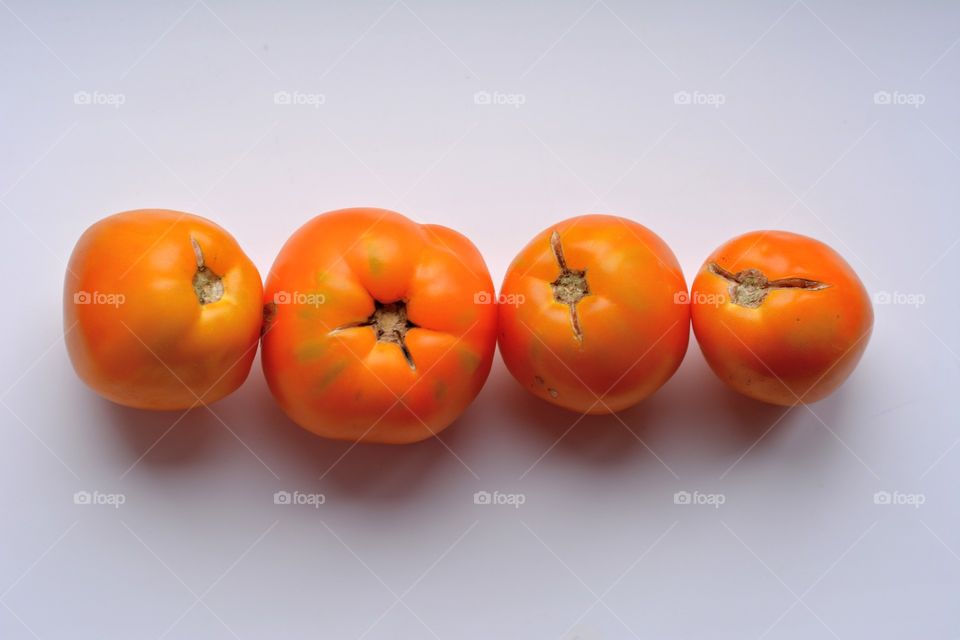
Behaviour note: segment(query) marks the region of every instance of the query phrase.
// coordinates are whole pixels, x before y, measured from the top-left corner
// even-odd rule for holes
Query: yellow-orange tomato
[[[258,271],[229,233],[211,221],[191,214],[166,210],[134,210],[110,216],[89,227],[78,241],[69,262],[64,289],[64,315],[65,339],[70,358],[79,377],[97,393],[119,404],[145,409],[172,410],[212,403],[234,391],[246,379],[255,354],[262,320],[262,285]]]
[[[265,286],[265,325],[261,360],[270,389],[287,415],[295,422],[318,435],[341,440],[407,444],[427,438],[450,425],[478,394],[489,373],[496,340],[496,310],[491,279],[482,257],[470,241],[453,230],[438,225],[420,225],[393,211],[358,207],[330,212],[314,217],[291,236],[276,259]]]
[[[499,309],[499,344],[506,366],[518,381],[534,394],[561,407],[583,413],[611,413],[634,405],[653,393],[673,375],[685,354],[689,338],[689,308],[682,270],[668,246],[654,232],[630,220],[606,215],[585,215],[560,222],[539,233],[511,263],[501,289]]]
[[[865,350],[872,329],[873,313],[868,294],[854,271],[841,256],[825,244],[806,236],[780,231],[755,231],[732,239],[709,256],[694,281],[691,292],[693,329],[704,356],[715,373],[733,389],[750,397],[778,405],[816,402],[834,391],[849,377]]]

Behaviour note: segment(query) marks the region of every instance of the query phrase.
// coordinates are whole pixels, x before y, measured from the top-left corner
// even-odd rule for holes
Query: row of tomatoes
[[[592,214],[558,222],[536,236],[511,263],[498,296],[480,252],[466,237],[446,227],[416,223],[393,211],[358,207],[313,217],[287,240],[262,286],[258,271],[231,235],[213,222],[191,214],[162,210],[140,210],[117,214],[92,225],[79,240],[69,261],[64,294],[65,341],[75,370],[92,389],[109,400],[137,408],[171,410],[211,403],[235,391],[248,375],[258,344],[262,344],[262,366],[271,392],[292,421],[321,436],[354,441],[405,443],[426,439],[451,424],[477,395],[489,374],[496,343],[509,370],[522,386],[546,401],[579,413],[610,413],[632,406],[656,391],[675,373],[687,349],[691,322],[704,356],[716,374],[734,390],[761,401],[784,405],[822,400],[851,374],[865,348],[874,321],[869,297],[858,277],[840,255],[819,241],[788,232],[756,231],[732,239],[708,257],[689,290],[675,255],[655,233],[631,220]]]

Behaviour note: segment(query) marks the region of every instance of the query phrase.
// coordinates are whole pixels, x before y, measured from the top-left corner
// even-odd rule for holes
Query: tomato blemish
[[[196,261],[197,270],[192,279],[192,284],[196,295],[201,305],[205,305],[219,301],[224,296],[224,287],[221,276],[213,272],[210,268],[205,265],[203,253],[199,243],[192,237],[190,237]]]
[[[582,344],[583,340],[583,333],[576,304],[591,292],[586,277],[586,270],[574,270],[569,268],[566,262],[561,243],[560,234],[554,230],[550,238],[551,249],[560,269],[560,275],[550,284],[553,290],[554,300],[569,307],[571,319],[571,325],[575,339]]]
[[[812,291],[817,291],[830,287],[827,283],[796,277],[790,277],[773,280],[769,280],[764,273],[757,269],[747,269],[734,273],[725,269],[715,262],[710,262],[707,267],[710,272],[723,278],[730,283],[728,290],[733,304],[749,308],[759,308],[771,290],[780,289],[800,289]]]
[[[406,343],[406,335],[409,330],[418,326],[410,321],[407,316],[406,305],[404,301],[400,301],[389,303],[383,303],[374,299],[375,308],[373,313],[365,320],[344,325],[334,329],[331,334],[347,329],[361,327],[372,327],[375,332],[377,341],[393,343],[399,346],[410,369],[415,371],[416,367],[411,353]]]

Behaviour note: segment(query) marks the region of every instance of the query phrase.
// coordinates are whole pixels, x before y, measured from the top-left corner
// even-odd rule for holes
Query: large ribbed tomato
[[[780,405],[815,402],[829,395],[847,379],[862,356],[871,332],[874,315],[868,294],[854,271],[837,252],[815,239],[783,231],[753,231],[728,241],[709,256],[693,282],[691,293],[693,329],[704,355],[714,372],[733,389],[752,398]]]
[[[163,410],[183,409],[220,399],[235,390],[247,378],[256,350],[262,318],[261,308],[262,286],[259,273],[231,235],[211,221],[191,214],[165,210],[135,210],[110,216],[89,227],[79,240],[70,259],[64,286],[64,320],[66,345],[75,370],[83,381],[106,399],[132,407]]]
[[[479,392],[489,373],[496,341],[496,311],[492,284],[486,265],[474,245],[462,235],[442,226],[418,224],[395,212],[380,209],[360,208],[334,211],[313,218],[293,234],[281,250],[266,281],[262,363],[270,389],[287,415],[305,429],[326,437],[354,441],[405,443],[426,439],[452,424]]]
[[[559,406],[581,413],[612,413],[638,403],[663,385],[680,365],[689,341],[689,309],[683,273],[672,251],[656,234],[634,221],[607,215],[585,215],[556,223],[536,236],[511,263],[503,283],[499,306],[499,345],[506,365],[517,380],[532,393]]]

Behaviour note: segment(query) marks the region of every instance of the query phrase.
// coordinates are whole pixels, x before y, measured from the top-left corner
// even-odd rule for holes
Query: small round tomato
[[[540,233],[515,257],[504,279],[499,304],[499,346],[506,365],[520,384],[542,399],[572,411],[595,414],[617,412],[641,401],[662,386],[680,366],[689,341],[689,308],[684,277],[673,252],[654,232],[632,221],[609,215],[586,215],[559,222]]]
[[[183,409],[216,401],[238,388],[248,375],[256,350],[262,318],[262,286],[259,273],[231,235],[209,220],[191,214],[166,210],[135,210],[110,216],[89,227],[79,240],[69,261],[64,288],[64,316],[65,340],[70,358],[79,377],[96,392],[115,403],[138,408],[162,410]]]
[[[831,394],[847,379],[862,356],[872,330],[873,316],[869,295],[855,272],[837,252],[815,239],[784,231],[755,231],[734,238],[716,250],[704,264],[693,283],[691,292],[693,328],[702,352],[714,372],[733,389],[752,398],[779,405],[815,402]]]
[[[478,394],[490,370],[496,340],[496,310],[491,279],[480,253],[467,238],[443,226],[418,224],[397,213],[381,209],[357,208],[328,212],[310,220],[290,237],[277,257],[266,283],[262,365],[271,391],[288,417],[304,428],[324,437],[352,441],[407,443],[426,439],[450,425]]]

